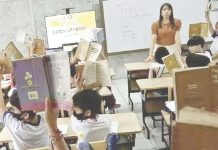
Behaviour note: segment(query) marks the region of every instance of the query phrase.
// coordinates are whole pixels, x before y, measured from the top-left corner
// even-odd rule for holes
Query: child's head
[[[73,110],[74,108],[73,115],[79,120],[84,120],[90,118],[94,119],[96,118],[97,114],[101,114],[101,112],[103,112],[102,99],[100,95],[99,95],[97,91],[92,90],[88,89],[86,89],[81,91],[80,91],[73,96]]]
[[[163,62],[162,58],[168,55],[169,55],[169,50],[168,52],[167,48],[163,47],[158,47],[155,52],[155,58],[156,62],[161,63],[159,64],[163,64]]]
[[[193,53],[189,55],[186,57],[186,63],[188,67],[200,67],[207,66],[210,62],[210,60],[207,56]]]
[[[79,120],[84,120],[90,118],[95,119],[98,113],[99,115],[102,112],[101,107],[102,100],[101,97],[96,91],[88,89],[86,89],[76,93],[73,97],[73,110],[74,108],[73,115]]]
[[[202,52],[204,45],[205,41],[203,37],[199,36],[194,36],[190,38],[187,43],[188,48],[191,53],[195,53]]]
[[[21,107],[18,95],[17,90],[15,90],[11,93],[13,94],[9,97],[9,101],[6,107],[7,107],[7,108],[12,114],[16,119],[25,121],[25,120],[29,119],[27,120],[32,120],[36,115],[36,113],[32,111],[21,111]]]

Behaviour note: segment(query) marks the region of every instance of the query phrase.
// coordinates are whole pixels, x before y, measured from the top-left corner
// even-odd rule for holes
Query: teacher
[[[181,52],[181,42],[179,33],[181,26],[181,21],[178,19],[174,18],[173,14],[173,10],[172,5],[168,3],[164,3],[161,7],[160,9],[160,13],[159,20],[153,23],[152,26],[152,38],[150,50],[148,58],[147,57],[146,61],[150,61],[154,60],[154,54],[157,48],[161,46],[163,46],[167,48],[170,54],[174,53],[177,51]]]

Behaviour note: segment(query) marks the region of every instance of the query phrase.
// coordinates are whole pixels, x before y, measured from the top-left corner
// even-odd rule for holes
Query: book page
[[[5,52],[7,56],[10,60],[14,60],[23,58],[23,56],[14,44],[15,43],[11,42],[6,46],[5,51]]]
[[[4,66],[5,68],[4,72],[2,73],[7,74],[12,73],[12,62],[6,57],[4,53],[0,52],[0,66]]]
[[[101,44],[93,43],[91,43],[89,49],[88,48],[88,53],[86,57],[86,61],[96,61],[102,49],[102,48]]]
[[[72,106],[72,102],[70,94],[70,67],[69,60],[67,52],[62,52],[52,55],[44,56],[43,59],[44,64],[46,72],[47,80],[49,88],[50,94],[51,99],[57,101],[59,108],[66,110],[70,110]]]
[[[96,74],[97,73],[96,66],[96,62],[86,62],[83,72],[83,76],[85,80],[84,82],[85,86],[89,86],[89,85],[97,82],[96,77],[97,79]]]
[[[103,60],[95,62],[97,63],[97,82],[101,84],[103,86],[109,86],[110,88],[111,84],[111,78],[110,74],[109,67],[107,60]]]
[[[88,41],[84,40],[80,40],[78,47],[75,54],[75,58],[80,59],[78,60],[84,61],[86,58],[88,52],[89,46],[90,45]]]

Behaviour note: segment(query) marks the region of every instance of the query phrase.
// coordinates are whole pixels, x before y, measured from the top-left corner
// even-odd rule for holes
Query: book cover
[[[170,74],[171,73],[172,75],[172,70],[175,69],[180,68],[181,67],[177,59],[175,54],[170,54],[172,55],[168,55],[162,58],[163,61],[166,67]]]
[[[179,117],[178,111],[185,106],[188,106],[200,108],[211,109],[211,90],[208,89],[211,89],[211,76],[209,72],[209,68],[207,67],[199,67],[197,68],[193,68],[179,69],[175,70],[174,75],[173,73],[174,83],[174,91],[176,106],[176,115]]]
[[[50,98],[55,101],[57,102],[59,108],[66,110],[70,110],[72,107],[72,101],[70,95],[70,69],[69,58],[67,52],[62,52],[52,55],[48,55],[43,57],[43,61],[46,74],[47,78],[48,87],[49,87]]]
[[[66,110],[70,110],[72,106],[70,95],[70,72],[68,54],[66,53],[58,53],[58,54],[32,58],[19,60],[12,62],[14,70],[14,74],[16,82],[22,110],[32,110],[43,111],[45,107],[44,105],[46,97],[49,97],[56,102],[59,108]]]
[[[6,47],[4,51],[5,52],[7,57],[11,60],[13,60],[22,59],[23,57],[23,56],[14,44],[13,42],[10,42]]]
[[[208,23],[200,22],[202,23],[198,23],[190,24],[189,27],[189,38],[193,37],[194,36],[201,36],[205,38],[209,37],[208,36],[208,30],[209,26]]]
[[[40,39],[34,39],[34,45],[33,54],[40,55],[44,55],[45,51],[45,49],[44,40]]]
[[[98,83],[102,86],[111,86],[111,78],[110,74],[109,67],[107,60],[100,60],[102,61],[90,62],[86,62],[83,73],[83,76],[85,80],[85,83],[84,81],[85,86],[87,86],[94,83]]]
[[[47,83],[47,80],[43,64],[43,58],[41,57],[37,57],[35,58],[18,60],[12,62],[14,71],[14,74],[18,91],[18,93],[20,101],[22,111],[31,110],[43,111],[45,107],[45,98],[49,96],[49,91]]]

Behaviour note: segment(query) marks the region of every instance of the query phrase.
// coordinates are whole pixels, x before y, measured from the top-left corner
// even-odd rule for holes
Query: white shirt
[[[195,53],[197,54],[206,56],[210,59],[210,63],[212,61],[212,57],[210,53],[211,52],[206,51],[203,53]]]
[[[213,54],[217,52],[218,52],[218,36],[216,36],[213,41],[211,45],[210,49],[212,53]]]
[[[111,130],[111,124],[112,120],[110,116],[106,114],[101,114],[97,116],[96,120],[92,119],[88,119],[84,120],[83,121],[79,120],[72,115],[71,117],[72,123],[72,128],[77,135],[78,136],[78,140],[82,140],[79,138],[83,138],[83,140],[85,140],[89,142],[92,141],[104,140],[110,132]],[[83,137],[79,137],[81,136],[81,133]]]
[[[24,150],[29,149],[42,147],[49,146],[49,138],[47,128],[44,120],[41,116],[40,119],[40,121],[38,125],[33,125],[26,123],[22,123],[24,122],[20,121],[13,117],[13,116],[9,111],[5,112],[3,116],[3,120],[5,125],[10,131],[12,135],[13,139],[13,143],[14,147],[15,150]]]

